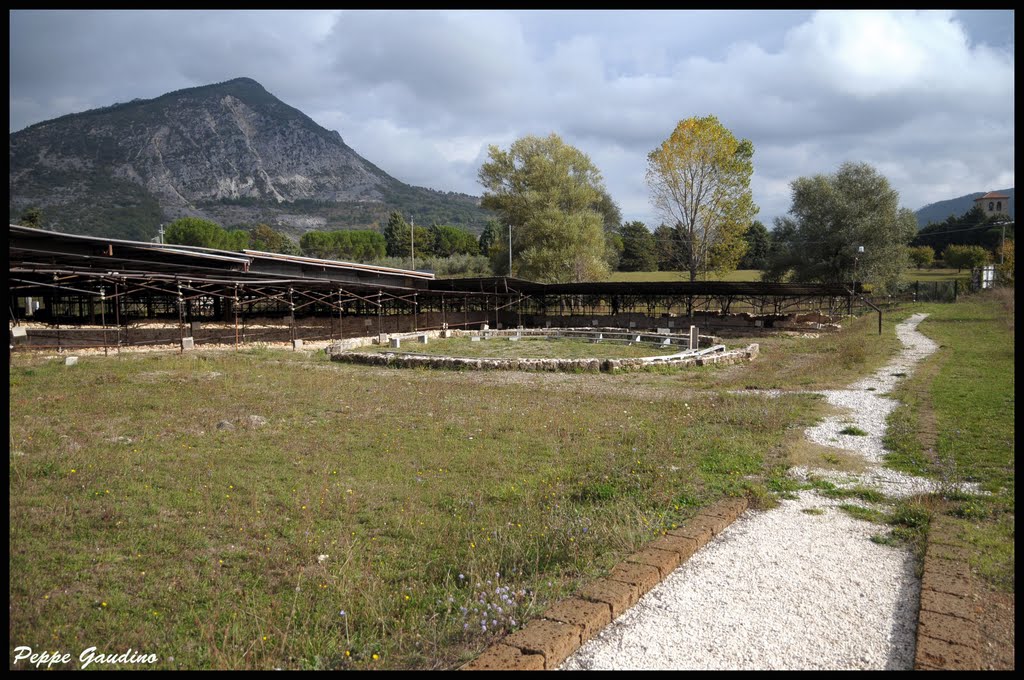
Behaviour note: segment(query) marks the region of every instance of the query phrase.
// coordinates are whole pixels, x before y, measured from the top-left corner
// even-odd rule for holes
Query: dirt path
[[[563,669],[913,669],[920,584],[914,573],[914,560],[908,549],[876,544],[869,537],[884,530],[879,525],[855,519],[837,507],[844,502],[807,490],[770,511],[748,512],[565,662]],[[807,431],[810,441],[859,454],[867,464],[860,474],[830,475],[838,486],[870,486],[893,498],[934,490],[932,482],[881,468],[886,418],[897,403],[884,395],[937,345],[915,330],[925,315],[918,314],[900,324],[896,331],[905,348],[884,368],[842,390],[822,391],[830,403],[845,410]],[[816,470],[800,469],[797,475],[825,474]],[[867,434],[842,434],[842,430],[853,427]]]

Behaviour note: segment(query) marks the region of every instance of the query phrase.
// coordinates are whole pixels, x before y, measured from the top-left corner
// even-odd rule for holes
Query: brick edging
[[[977,603],[964,543],[959,537],[959,530],[954,521],[941,514],[933,520],[929,529],[923,571],[914,669],[919,670],[981,670],[981,636],[977,616]]]
[[[574,596],[560,601],[548,608],[539,618],[529,621],[525,627],[508,635],[488,648],[475,659],[462,666],[459,670],[551,670],[557,668],[582,645],[624,612],[742,514],[748,507],[747,498],[728,498],[717,502],[680,526],[652,542],[614,567],[607,577],[589,583]]]

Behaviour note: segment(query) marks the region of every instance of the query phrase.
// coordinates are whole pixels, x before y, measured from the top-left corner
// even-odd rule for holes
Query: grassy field
[[[908,282],[919,281],[928,283],[955,280],[970,281],[970,271],[958,271],[954,269],[908,269],[904,271],[903,280]],[[674,271],[656,271],[654,272],[613,272],[607,280],[614,281],[642,282],[647,281],[689,281],[689,273]],[[701,276],[699,280],[741,282],[749,282],[760,281],[761,272],[757,270],[736,270],[722,274],[711,273],[706,278]]]
[[[1015,479],[1014,328],[1013,290],[970,297],[955,305],[920,305],[916,308],[930,315],[918,328],[941,346],[894,395],[904,404],[890,417],[887,447],[894,452],[890,457],[893,467],[938,478],[951,486],[964,481],[978,483],[986,495],[949,492],[947,512],[958,518],[965,536],[974,547],[971,564],[990,587],[1005,592],[1014,592]]]
[[[802,444],[802,429],[826,413],[825,400],[798,392],[766,401],[728,392],[739,388],[838,388],[884,364],[898,344],[892,331],[901,314],[887,314],[884,336],[875,335],[875,318],[865,317],[834,336],[761,338],[761,358],[751,364],[625,375],[459,373],[370,368],[329,363],[324,355],[255,349],[181,355],[137,354],[84,358],[73,368],[53,359],[17,354],[10,370],[10,644],[77,653],[91,645],[113,654],[130,649],[158,655],[158,668],[290,668],[437,669],[457,667],[500,636],[606,570],[622,557],[721,496],[743,494],[768,505],[796,451],[813,460],[826,455]]]
[[[440,339],[432,339],[426,344],[404,342],[398,352],[469,358],[559,358],[563,359],[594,358],[600,359],[645,357],[676,353],[685,349],[678,345],[665,348],[648,344],[636,345],[606,341],[597,343],[571,338],[555,339],[525,336],[516,341],[511,341],[506,337],[494,337],[473,342],[467,337]],[[396,351],[385,345],[368,345],[353,351],[370,352],[387,352]]]

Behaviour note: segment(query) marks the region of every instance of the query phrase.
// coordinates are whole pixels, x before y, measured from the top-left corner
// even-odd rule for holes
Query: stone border
[[[459,670],[555,670],[576,650],[624,612],[742,514],[748,507],[747,498],[726,498],[703,510],[696,516],[627,558],[613,568],[607,577],[589,583],[574,596],[555,603],[538,618],[528,622],[525,627],[508,635],[487,649],[475,659],[462,666]]]
[[[540,372],[607,372],[611,373],[640,370],[653,366],[677,366],[721,364],[725,365],[751,361],[759,355],[759,344],[753,343],[744,349],[725,351],[724,347],[702,350],[708,354],[670,355],[666,357],[655,357],[616,359],[528,359],[466,358],[385,352],[376,353],[354,352],[330,352],[331,361],[388,367],[405,368],[420,367],[424,368],[458,370],[512,370]]]
[[[968,548],[959,537],[959,531],[954,521],[945,516],[937,516],[932,522],[928,532],[921,591],[914,670],[981,670],[981,635],[977,615],[977,602],[968,563]]]

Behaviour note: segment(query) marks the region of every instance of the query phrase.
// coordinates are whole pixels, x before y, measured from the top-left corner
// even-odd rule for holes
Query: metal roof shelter
[[[12,317],[16,317],[19,299],[36,296],[47,301],[45,320],[74,324],[114,321],[117,326],[137,318],[177,318],[180,325],[194,319],[237,320],[239,316],[277,316],[294,321],[296,316],[344,316],[418,315],[422,311],[462,311],[469,326],[471,310],[496,320],[513,313],[521,320],[523,314],[615,314],[643,309],[650,315],[696,311],[774,313],[810,307],[836,309],[838,300],[851,301],[853,293],[846,286],[731,282],[599,282],[547,284],[509,277],[438,279],[426,272],[248,250],[237,252],[60,233],[9,224],[9,289]]]

